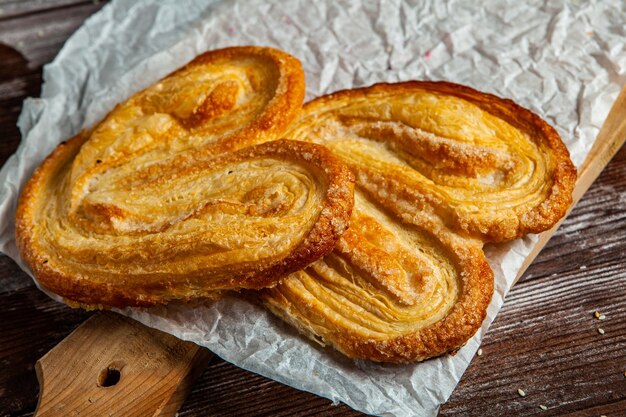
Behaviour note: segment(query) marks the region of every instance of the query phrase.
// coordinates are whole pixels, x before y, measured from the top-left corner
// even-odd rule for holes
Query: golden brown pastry
[[[267,287],[331,251],[347,225],[353,202],[353,176],[327,149],[314,144],[281,140],[253,146],[246,146],[275,139],[300,111],[305,83],[299,61],[282,52],[268,48],[240,47],[206,53],[164,79],[117,106],[101,123],[58,146],[37,170],[22,193],[16,215],[16,236],[20,253],[42,285],[74,304],[104,306],[150,305],[177,300],[186,301],[215,295],[220,290]]]
[[[510,101],[450,83],[409,82],[397,84],[382,84],[363,89],[339,92],[309,102],[286,135],[292,138],[326,145],[351,167],[356,176],[355,206],[350,226],[331,255],[292,275],[276,287],[262,291],[260,297],[269,309],[318,342],[331,345],[351,357],[387,362],[418,361],[458,349],[479,329],[493,292],[493,274],[482,251],[483,243],[510,240],[531,232],[536,233],[550,228],[562,217],[570,204],[576,172],[557,133],[537,116]]]
[[[475,333],[483,321],[493,290],[493,274],[482,253],[482,242],[462,237],[450,231],[438,221],[422,216],[419,226],[408,225],[400,221],[372,198],[360,192],[355,192],[355,208],[350,224],[333,253],[303,270],[293,274],[275,287],[261,291],[260,296],[265,305],[274,313],[320,344],[330,344],[348,356],[386,362],[402,362],[417,361],[442,354],[460,347]]]
[[[384,201],[402,197],[423,210],[435,214],[453,229],[490,242],[511,240],[529,233],[537,233],[548,229],[562,217],[571,203],[571,190],[576,178],[576,172],[567,150],[555,130],[534,114],[509,100],[505,100],[458,85],[442,82],[409,82],[394,84],[379,84],[368,88],[338,92],[312,101],[286,134],[289,138],[323,144],[349,164],[356,174],[360,185]]]

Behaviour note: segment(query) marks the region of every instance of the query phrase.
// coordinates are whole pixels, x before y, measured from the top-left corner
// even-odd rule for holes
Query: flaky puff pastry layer
[[[356,175],[357,192],[351,224],[332,254],[291,276],[276,287],[262,292],[260,297],[268,308],[307,335],[323,344],[329,344],[351,357],[387,362],[418,361],[458,349],[479,329],[493,293],[493,275],[482,250],[484,243],[510,240],[531,232],[540,232],[553,226],[565,213],[570,204],[576,173],[566,148],[555,131],[537,116],[510,101],[450,83],[410,82],[397,84],[382,84],[363,89],[339,92],[311,101],[286,134],[293,138],[325,145],[349,165]]]
[[[21,195],[16,216],[16,236],[20,253],[42,285],[70,303],[89,306],[143,306],[215,296],[222,290],[266,287],[330,252],[347,226],[353,202],[353,174],[325,148],[309,143],[281,140],[255,145],[276,138],[300,111],[304,88],[303,72],[296,58],[269,48],[242,47],[209,52],[116,107],[101,123],[58,146],[36,171]]]

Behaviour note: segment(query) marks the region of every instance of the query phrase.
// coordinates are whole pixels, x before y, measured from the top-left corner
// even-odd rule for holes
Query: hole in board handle
[[[110,387],[116,385],[120,381],[121,375],[121,367],[116,366],[112,364],[102,370],[99,374],[97,383],[99,387]]]

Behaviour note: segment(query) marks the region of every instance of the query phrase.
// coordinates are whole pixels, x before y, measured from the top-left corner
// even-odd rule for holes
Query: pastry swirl
[[[309,337],[323,345],[330,344],[349,357],[385,362],[402,362],[419,361],[451,351],[463,345],[481,325],[493,292],[493,274],[482,252],[482,242],[453,233],[435,219],[421,215],[420,226],[404,224],[373,199],[360,192],[355,192],[355,208],[349,227],[332,253],[303,270],[295,273],[273,288],[262,290],[260,296],[266,307]]]
[[[350,357],[386,362],[418,361],[458,349],[477,331],[484,319],[493,291],[493,275],[482,250],[483,243],[510,240],[528,233],[547,230],[561,218],[570,204],[576,172],[557,133],[537,116],[509,101],[449,83],[410,82],[397,84],[381,84],[358,90],[344,91],[319,98],[305,105],[303,114],[295,121],[287,134],[292,138],[325,145],[351,167],[356,177],[357,192],[350,226],[332,253],[304,270],[293,274],[276,287],[261,291],[260,298],[268,308],[307,335],[323,344],[330,344]]]
[[[324,147],[309,143],[274,139],[298,113],[303,95],[303,75],[297,60],[277,50],[245,47],[209,52],[118,106],[92,130],[85,131],[59,146],[38,168],[21,195],[16,216],[16,236],[21,255],[43,286],[74,304],[104,306],[150,305],[216,296],[217,291],[267,287],[330,252],[347,226],[353,202],[353,175]]]
[[[394,84],[379,84],[368,88],[338,92],[312,101],[305,106],[305,110],[286,135],[291,138],[322,144],[328,147],[353,169],[361,186],[384,199],[401,197],[438,216],[453,230],[490,242],[508,241],[530,233],[538,233],[548,229],[564,216],[572,201],[571,190],[576,179],[576,171],[569,157],[569,152],[554,129],[534,114],[512,102],[462,86],[444,82],[409,82]]]

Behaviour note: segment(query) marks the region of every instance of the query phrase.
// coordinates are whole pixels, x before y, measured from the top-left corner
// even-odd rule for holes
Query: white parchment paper
[[[0,172],[0,249],[26,270],[15,248],[13,215],[19,191],[38,164],[58,143],[101,119],[114,105],[207,50],[225,46],[253,44],[278,47],[298,57],[305,67],[308,99],[339,89],[358,87],[378,82],[424,79],[453,81],[512,99],[538,113],[558,129],[576,164],[580,166],[622,85],[626,84],[626,1],[519,1],[515,0],[465,1],[317,1],[313,0],[271,1],[120,1],[112,2],[91,18],[69,39],[55,60],[45,67],[41,98],[26,100],[19,122],[24,141]],[[506,244],[486,248],[496,279],[496,292],[481,330],[458,354],[411,365],[393,366],[347,359],[334,351],[315,346],[259,307],[234,298],[199,306],[174,306],[150,309],[127,309],[122,312],[142,322],[209,348],[222,358],[244,368],[372,414],[391,416],[435,416],[439,405],[447,400],[477,349],[483,335],[500,308],[519,267],[536,242],[536,235]]]

